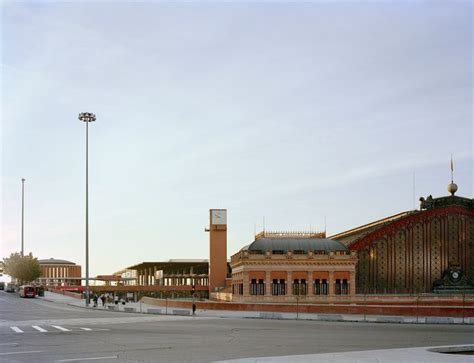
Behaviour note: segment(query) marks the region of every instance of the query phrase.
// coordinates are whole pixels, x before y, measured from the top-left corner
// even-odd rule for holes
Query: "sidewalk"
[[[75,298],[65,295],[54,293],[47,291],[44,292],[45,296],[41,297],[37,296],[36,298],[42,300],[48,301],[56,303],[68,304],[73,305],[80,304],[84,307],[84,300],[75,299]]]
[[[302,320],[327,321],[339,322],[382,323],[399,323],[422,324],[465,324],[474,325],[474,317],[466,317],[462,318],[456,317],[391,316],[375,315],[332,314],[329,314],[285,313],[250,311],[210,310],[197,309],[196,316],[204,317],[225,318],[248,318]],[[191,309],[152,305],[139,302],[130,302],[123,305],[108,304],[104,308],[99,300],[99,306],[94,308],[92,304],[87,308],[96,310],[117,311],[127,313],[158,314],[165,315],[173,315],[192,316]],[[38,298],[51,302],[86,308],[84,300],[80,300],[67,296],[45,291],[45,297]]]
[[[403,363],[411,362],[415,363],[432,363],[451,362],[455,363],[466,362],[474,362],[474,357],[472,354],[474,351],[474,346],[459,345],[457,346],[435,347],[426,347],[391,349],[363,351],[344,352],[286,356],[270,357],[258,357],[232,360],[220,361],[217,363],[258,363],[281,362],[318,363]],[[444,354],[439,352],[452,352],[467,351],[472,355],[458,354]]]
[[[83,308],[87,308],[97,310],[109,310],[107,306],[114,307],[114,311],[130,312],[132,311],[125,311],[124,308],[129,306],[132,303],[127,303],[126,305],[118,304],[117,306],[114,304],[107,304],[103,308],[102,303],[99,299],[98,307],[93,307],[93,302],[91,301],[89,307],[86,307],[84,298],[80,300],[69,296],[51,292],[45,291],[45,297],[36,297],[39,299],[50,302],[55,303],[64,304],[72,306],[75,306]]]

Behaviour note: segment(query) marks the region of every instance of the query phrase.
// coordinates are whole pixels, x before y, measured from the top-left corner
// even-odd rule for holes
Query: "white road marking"
[[[18,343],[0,343],[0,346],[18,346]]]
[[[56,360],[56,362],[66,362],[83,361],[92,360],[109,359],[116,359],[119,357],[117,356],[108,356],[104,357],[100,357],[82,358],[76,358],[70,359]]]
[[[165,321],[187,321],[191,318],[188,316],[176,316],[172,315],[154,316],[143,315],[135,317],[137,316],[124,318],[120,317],[108,318],[77,318],[55,319],[38,319],[21,321],[21,326],[30,326],[34,325],[43,326],[59,325],[78,326],[101,325],[137,323],[143,323]],[[0,320],[0,327],[10,327],[12,323],[16,323],[15,321],[7,320]],[[214,317],[194,317],[195,320],[217,320],[222,318]]]
[[[11,327],[10,328],[17,333],[23,333],[23,331],[19,328],[15,326]]]
[[[38,326],[35,325],[31,327],[33,327],[33,328],[41,332],[46,332],[48,331]]]
[[[0,355],[10,355],[21,354],[25,354],[40,353],[44,351],[24,351],[22,352],[12,352],[0,353]]]
[[[64,331],[70,331],[70,330],[60,326],[53,325],[51,326],[59,330]]]
[[[85,331],[90,331],[93,329],[89,328],[85,328],[81,327],[80,329],[84,330]]]

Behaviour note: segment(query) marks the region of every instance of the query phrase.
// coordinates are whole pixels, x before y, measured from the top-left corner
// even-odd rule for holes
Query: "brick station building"
[[[354,295],[355,291],[355,283],[357,255],[353,253],[342,243],[325,238],[325,233],[281,232],[272,232],[264,231],[257,235],[254,242],[242,249],[231,257],[232,279],[232,301],[259,302],[293,302],[303,297],[306,302],[332,300],[340,296]]]
[[[456,196],[457,185],[452,182],[448,186],[449,196],[420,198],[420,210],[411,210],[364,225],[330,237],[345,245],[349,249],[358,255],[359,260],[357,268],[356,281],[358,293],[384,294],[425,293],[433,292],[436,285],[443,285],[452,292],[474,292],[474,199]]]
[[[209,234],[209,260],[172,260],[165,262],[144,262],[126,269],[135,273],[137,286],[121,286],[122,289],[145,292],[172,292],[176,296],[190,296],[194,289],[203,297],[236,302],[294,303],[300,301],[307,303],[332,302],[356,302],[368,294],[392,296],[417,293],[442,293],[459,294],[474,293],[474,199],[456,196],[457,187],[453,182],[447,187],[451,196],[421,198],[420,210],[408,211],[354,228],[327,238],[325,233],[283,232],[273,232],[265,231],[255,236],[255,240],[231,256],[230,269],[227,263],[227,211],[223,209],[210,209],[210,223],[206,230]]]

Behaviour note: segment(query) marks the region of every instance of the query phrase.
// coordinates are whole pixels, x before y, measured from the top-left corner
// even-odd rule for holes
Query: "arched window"
[[[271,286],[272,295],[277,296],[281,295],[285,295],[285,289],[286,283],[284,279],[279,279],[281,280],[275,279],[273,279],[272,282],[272,288]]]

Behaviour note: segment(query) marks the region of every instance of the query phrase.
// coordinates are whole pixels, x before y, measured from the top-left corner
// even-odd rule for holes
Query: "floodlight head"
[[[96,121],[96,116],[94,113],[84,112],[79,114],[78,119],[84,122],[91,122]]]

